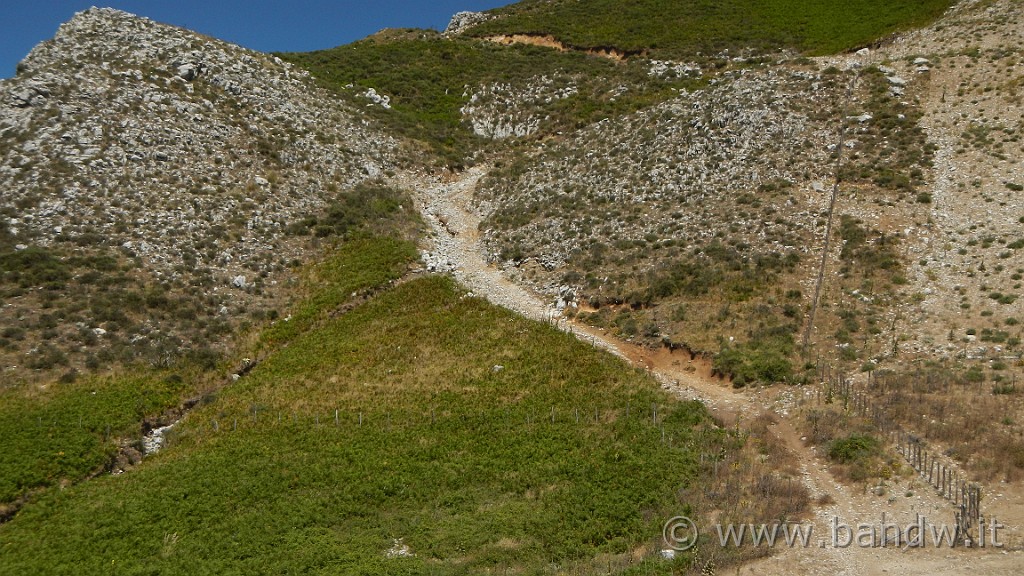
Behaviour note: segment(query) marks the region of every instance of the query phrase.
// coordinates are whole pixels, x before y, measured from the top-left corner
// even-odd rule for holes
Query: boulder
[[[32,106],[38,106],[43,105],[49,95],[49,91],[43,88],[29,85],[18,89],[12,90],[10,93],[12,103],[15,107],[24,108]]]
[[[381,95],[373,88],[369,88],[362,96],[370,100],[374,104],[380,105],[383,109],[390,109],[390,97],[386,95]]]
[[[178,77],[185,81],[190,82],[197,78],[205,69],[205,67],[202,63],[194,62],[178,62],[172,65],[175,69]]]
[[[453,15],[443,34],[448,35],[455,35],[460,33],[467,29],[490,19],[490,15],[481,12],[461,11]]]

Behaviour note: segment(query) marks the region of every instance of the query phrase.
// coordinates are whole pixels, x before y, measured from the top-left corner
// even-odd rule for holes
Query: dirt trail
[[[433,230],[424,256],[438,271],[448,271],[480,297],[532,319],[549,322],[589,343],[599,346],[647,370],[680,399],[699,399],[724,421],[748,420],[765,411],[773,411],[779,422],[771,428],[778,439],[797,457],[804,482],[814,498],[827,494],[833,501],[814,510],[812,547],[785,549],[768,558],[749,563],[738,570],[738,574],[949,574],[976,573],[1016,575],[1024,572],[1024,556],[1019,552],[933,548],[922,549],[835,547],[830,544],[833,518],[856,528],[857,523],[881,523],[883,519],[906,526],[920,514],[937,523],[951,521],[954,508],[917,477],[892,482],[885,496],[864,492],[837,482],[813,447],[806,446],[793,424],[802,404],[801,394],[813,395],[814,389],[734,389],[727,383],[712,377],[709,363],[700,359],[691,360],[687,353],[647,349],[611,337],[602,330],[567,320],[540,296],[508,280],[497,267],[489,264],[483,253],[478,227],[481,218],[474,208],[473,194],[478,181],[487,174],[488,167],[479,165],[448,181],[409,174],[398,176],[395,182],[414,192],[416,203]]]

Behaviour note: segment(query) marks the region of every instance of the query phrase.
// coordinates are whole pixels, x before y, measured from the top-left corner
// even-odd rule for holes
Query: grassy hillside
[[[231,573],[464,574],[509,569],[518,573],[543,573],[629,552],[658,536],[663,519],[688,508],[676,493],[694,482],[732,440],[713,425],[702,405],[671,401],[650,378],[548,326],[527,321],[463,293],[450,280],[434,276],[402,284],[292,340],[244,379],[189,415],[166,450],[124,475],[102,477],[43,497],[0,528],[0,574],[59,574],[74,566],[76,573],[169,574]],[[406,545],[413,556],[390,554]]]
[[[142,420],[178,403],[189,387],[179,375],[154,373],[150,375],[84,378],[73,384],[55,384],[51,390],[40,393],[30,393],[19,388],[0,391],[0,451],[4,456],[0,461],[0,506],[16,499],[32,489],[48,486],[63,480],[76,480],[103,466],[117,452],[116,438],[137,435]]]
[[[725,49],[776,50],[784,47],[811,54],[827,54],[862,46],[893,32],[926,23],[938,17],[953,3],[949,0],[918,0],[906,2],[888,2],[884,0],[772,0],[768,1],[730,0],[710,2],[702,0],[640,0],[632,2],[613,0],[526,0],[494,11],[498,18],[471,29],[469,34],[476,36],[523,33],[553,36],[562,41],[578,47],[613,47],[625,51],[649,51],[660,56],[691,58],[700,53],[713,54]]]
[[[119,445],[138,440],[143,419],[159,415],[169,408],[179,405],[187,396],[198,394],[211,378],[219,382],[224,376],[204,372],[197,367],[182,363],[173,370],[156,370],[149,366],[136,364],[114,375],[66,378],[42,388],[26,385],[8,385],[0,388],[0,468],[0,508],[35,489],[79,480],[102,468],[116,455]],[[310,327],[328,311],[350,299],[352,293],[366,291],[400,277],[415,256],[415,250],[409,243],[384,239],[360,238],[343,244],[324,261],[311,269],[309,284],[323,283],[305,305],[296,309],[292,320],[276,324],[265,332],[264,345],[277,346]]]

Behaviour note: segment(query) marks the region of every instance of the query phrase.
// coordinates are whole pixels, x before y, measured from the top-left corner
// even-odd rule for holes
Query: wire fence
[[[929,446],[923,438],[902,429],[889,415],[886,409],[889,400],[884,392],[870,390],[871,379],[869,375],[868,389],[856,387],[850,378],[828,366],[819,366],[818,373],[825,385],[816,393],[816,401],[820,404],[841,401],[844,411],[870,420],[879,431],[892,442],[896,450],[918,475],[954,506],[954,518],[957,528],[957,542],[966,545],[974,543],[977,530],[981,529],[982,514],[981,510],[982,488],[979,483],[969,481],[965,473],[939,451]]]

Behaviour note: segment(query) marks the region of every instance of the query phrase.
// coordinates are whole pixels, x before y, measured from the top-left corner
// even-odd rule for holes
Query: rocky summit
[[[18,66],[17,77],[0,83],[0,220],[13,248],[59,259],[101,255],[132,277],[132,283],[190,298],[189,314],[210,318],[210,322],[234,321],[271,306],[279,284],[288,280],[291,260],[303,257],[300,245],[284,235],[287,225],[322,209],[329,198],[363,180],[380,176],[394,165],[398,144],[316,86],[310,74],[276,58],[113,9],[92,8],[62,25],[54,38],[37,46]],[[62,330],[110,339],[133,343],[126,355],[188,344],[195,335],[189,327],[148,317],[122,318],[111,331],[103,314],[89,313],[90,300],[81,293],[66,295],[87,308]],[[0,311],[4,325],[39,325],[40,298],[51,299],[58,291],[35,291],[28,285]]]

